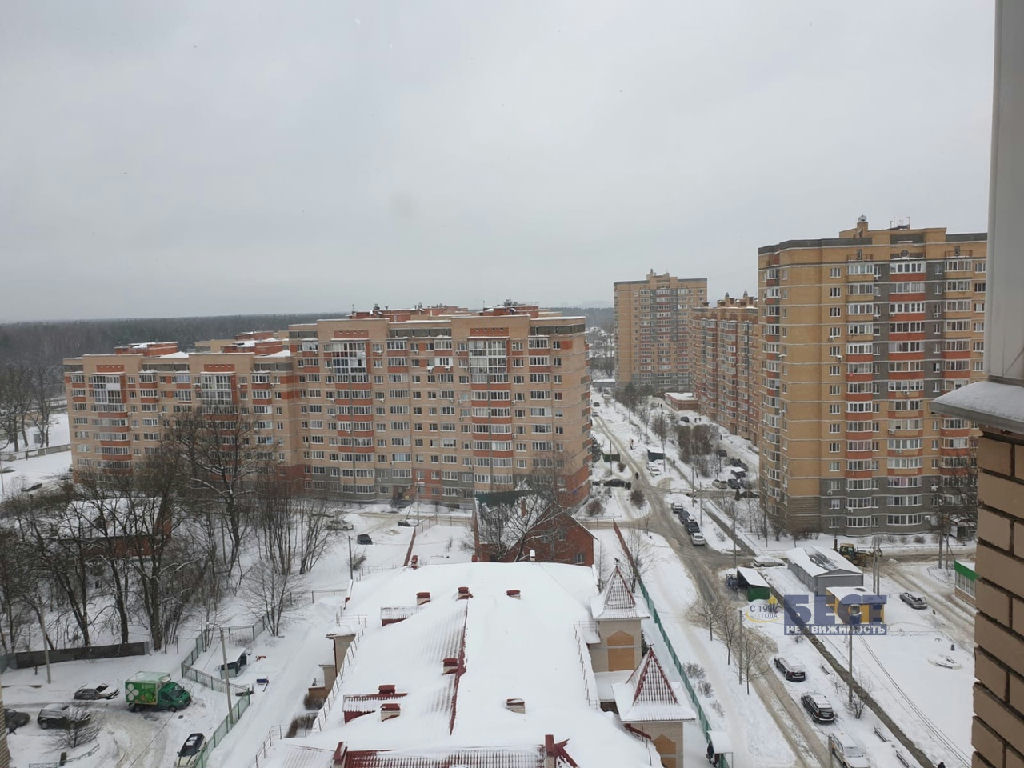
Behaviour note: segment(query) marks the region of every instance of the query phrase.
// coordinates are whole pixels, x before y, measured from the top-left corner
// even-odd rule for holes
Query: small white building
[[[854,587],[863,586],[864,576],[860,569],[834,550],[813,546],[795,548],[787,552],[784,557],[788,562],[790,569],[810,591],[817,595],[825,596],[829,587]]]

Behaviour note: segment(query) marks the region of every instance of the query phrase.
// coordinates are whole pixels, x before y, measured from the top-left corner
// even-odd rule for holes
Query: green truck
[[[172,681],[169,674],[165,673],[139,671],[125,682],[124,686],[126,698],[130,711],[136,711],[140,708],[168,709],[173,712],[186,707],[190,704],[191,700],[190,694],[176,682]]]

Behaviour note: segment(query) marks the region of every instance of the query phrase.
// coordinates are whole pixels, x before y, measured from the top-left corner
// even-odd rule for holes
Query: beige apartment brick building
[[[978,449],[980,507],[976,561],[976,586],[974,718],[972,723],[973,767],[1018,768],[1024,765],[1024,354],[1024,306],[1021,302],[1024,272],[1024,220],[1020,215],[1024,202],[1024,10],[1024,3],[997,0],[995,12],[995,79],[989,231],[990,236],[989,295],[986,317],[985,364],[987,379],[943,396],[931,405],[939,416],[973,420],[984,431]]]
[[[706,301],[707,278],[682,279],[650,270],[645,280],[615,282],[614,287],[614,303],[616,326],[616,385],[623,386],[630,383],[651,387],[657,391],[688,391],[692,388],[691,369],[690,320],[691,310]]]
[[[950,234],[942,227],[872,229],[863,217],[834,239],[792,240],[758,249],[759,306],[762,320],[760,478],[768,510],[785,520],[790,530],[823,530],[858,535],[878,532],[907,533],[931,529],[933,512],[947,521],[973,508],[974,431],[967,419],[929,415],[929,401],[982,376],[986,285],[986,234]]]
[[[451,307],[357,312],[346,318],[291,326],[285,331],[243,333],[234,339],[209,341],[186,353],[170,342],[132,344],[105,355],[88,355],[64,361],[75,470],[127,471],[156,448],[175,415],[191,412],[198,407],[235,409],[251,419],[251,439],[259,457],[304,480],[309,490],[352,500],[403,499],[465,504],[478,492],[512,488],[518,475],[556,472],[569,503],[580,503],[589,493],[590,406],[584,320],[509,302],[502,306],[477,312]]]
[[[745,293],[739,300],[727,295],[712,305],[707,303],[692,310],[693,378],[693,391],[697,398],[699,411],[732,433],[757,443],[760,429],[760,386],[761,372],[758,364],[761,343],[757,301]]]

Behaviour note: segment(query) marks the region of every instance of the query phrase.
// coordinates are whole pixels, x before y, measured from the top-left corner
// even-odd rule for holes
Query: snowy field
[[[71,469],[71,451],[65,451],[27,458],[23,449],[15,454],[8,443],[7,447],[0,447],[0,454],[4,458],[0,462],[0,482],[3,492],[1,497],[8,497],[36,484],[50,482],[64,475]],[[66,413],[55,414],[50,434],[50,446],[54,447],[69,444],[68,418]],[[35,429],[29,428],[30,445]],[[8,457],[13,454],[14,458],[9,461]]]

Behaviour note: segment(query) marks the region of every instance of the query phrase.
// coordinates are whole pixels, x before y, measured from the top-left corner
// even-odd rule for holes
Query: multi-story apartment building
[[[759,302],[762,322],[762,388],[761,483],[769,511],[784,519],[790,530],[827,530],[851,534],[914,532],[929,529],[935,512],[944,518],[971,507],[975,435],[968,420],[930,416],[927,406],[932,399],[982,376],[986,285],[986,234],[948,234],[944,228],[911,229],[908,225],[873,231],[864,216],[834,239],[792,240],[758,249]]]
[[[657,391],[689,391],[692,386],[690,372],[690,311],[706,301],[707,278],[681,279],[667,273],[658,275],[652,269],[644,280],[616,282],[614,286],[614,303],[616,323],[616,382],[620,387],[630,383],[651,387]]]
[[[756,299],[745,294],[739,300],[727,295],[713,305],[707,303],[692,310],[693,378],[693,391],[697,398],[699,411],[732,433],[757,443],[760,424],[760,329]]]
[[[520,476],[539,473],[556,475],[568,503],[582,502],[589,490],[590,408],[584,318],[562,316],[531,306],[509,304],[477,312],[448,307],[358,312],[347,318],[295,325],[283,332],[245,333],[234,339],[206,342],[187,354],[168,342],[129,345],[107,355],[88,355],[63,361],[72,428],[73,470],[124,471],[155,450],[174,417],[197,409],[226,408],[248,419],[248,439],[259,460],[270,461],[304,481],[309,490],[356,500],[402,498],[444,503],[466,503],[477,492],[510,489]]]
[[[1021,287],[1024,283],[1024,222],[1020,214],[1024,201],[1024,44],[1024,4],[1010,0],[997,0],[995,14],[995,76],[989,231],[991,239],[990,286],[987,312],[985,365],[988,379],[942,396],[932,407],[942,417],[969,419],[979,425],[984,433],[978,448],[980,506],[976,560],[975,618],[974,717],[972,724],[973,766],[980,768],[1012,768],[1024,765],[1024,355],[1024,307],[1021,302]]]

